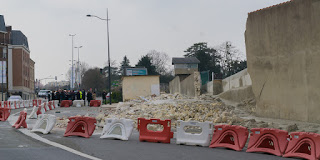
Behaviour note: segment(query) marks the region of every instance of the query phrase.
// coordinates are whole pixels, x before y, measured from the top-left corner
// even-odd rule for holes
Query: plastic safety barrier
[[[52,101],[50,101],[49,100],[48,105],[49,110],[53,110],[54,109],[52,105]]]
[[[279,156],[282,156],[284,153],[288,144],[288,142],[287,138],[289,138],[288,132],[283,130],[266,128],[252,128],[251,131],[249,142],[246,152],[264,152],[272,154]]]
[[[141,118],[138,118],[138,127],[137,127],[139,131],[139,139],[140,141],[155,142],[170,143],[171,138],[173,138],[173,132],[171,132],[171,120],[150,119]],[[148,124],[158,124],[163,126],[163,130],[161,131],[156,131],[148,130],[147,127]]]
[[[38,102],[36,99],[31,102],[33,102],[33,106],[38,106],[37,102]]]
[[[27,119],[27,113],[25,108],[24,111],[21,111],[18,119],[14,125],[12,127],[16,128],[17,129],[21,127],[21,126],[25,128],[27,128],[26,117]]]
[[[0,121],[6,121],[9,116],[10,116],[11,110],[8,108],[0,108]]]
[[[17,109],[17,101],[13,101],[14,110],[15,109]]]
[[[40,132],[44,134],[48,134],[53,128],[56,122],[56,116],[54,115],[45,114],[41,114],[36,122],[32,130],[32,132]]]
[[[58,108],[59,106],[59,100],[53,100],[53,104],[54,108]]]
[[[48,102],[45,102],[43,103],[44,107],[43,107],[45,110],[45,112],[49,111],[50,109],[48,106]]]
[[[320,134],[303,132],[291,132],[290,135],[290,140],[284,155],[282,156],[285,157],[297,157],[312,160],[319,160],[320,158]]]
[[[41,105],[40,106],[39,104],[38,109],[36,113],[37,115],[44,114],[45,113],[44,104]]]
[[[194,145],[205,146],[209,146],[213,128],[213,124],[209,122],[204,122],[190,121],[186,122],[184,121],[178,120],[178,124],[179,122],[180,124],[177,128],[176,144]]]
[[[37,100],[37,105],[38,105],[42,104],[42,100],[40,99]]]
[[[214,131],[211,143],[209,147],[211,148],[222,147],[232,149],[238,151],[242,150],[248,138],[248,130],[246,127],[231,125],[216,125],[215,127],[215,131]]]
[[[37,115],[38,107],[34,106],[32,111],[28,117],[28,119],[36,119],[37,117]]]
[[[4,101],[4,108],[11,108],[7,105],[9,104],[8,101]]]
[[[74,100],[73,103],[73,107],[80,107],[84,106],[84,100]]]
[[[4,108],[4,101],[0,101],[0,108]]]
[[[101,100],[91,100],[89,106],[97,107],[101,106]]]
[[[64,107],[70,107],[72,105],[72,101],[70,100],[63,100],[62,102],[61,100],[61,105],[59,106]]]
[[[132,133],[133,129],[133,124],[134,124],[133,120],[129,119],[123,119],[107,118],[105,121],[106,123],[101,134],[101,137],[99,138],[117,139],[124,140],[128,140]]]
[[[81,136],[87,138],[89,138],[93,133],[95,129],[96,125],[96,120],[94,117],[76,116],[74,117],[69,117],[69,121],[67,127],[67,128],[64,135],[65,137],[70,136]]]

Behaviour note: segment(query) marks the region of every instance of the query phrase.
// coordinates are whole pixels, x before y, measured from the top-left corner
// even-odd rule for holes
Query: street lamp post
[[[109,78],[109,100],[110,104],[109,102],[110,106],[112,104],[111,99],[111,72],[110,57],[110,50],[109,35],[109,21],[110,19],[108,17],[108,8],[107,10],[107,17],[106,19],[98,17],[99,16],[91,15],[87,15],[87,17],[95,17],[101,20],[103,20],[107,22],[107,35],[108,51],[108,66],[109,66],[108,71],[109,73],[108,72],[109,76],[108,74]]]
[[[73,70],[74,70],[73,67],[73,52],[74,46],[73,48],[74,42],[73,44],[73,39],[76,34],[72,34],[74,35],[70,34],[68,35],[72,37],[72,64],[71,71],[72,69],[71,80],[70,90],[73,89],[74,82],[73,81],[73,73],[74,75]]]
[[[81,80],[80,75],[80,67],[79,56],[79,52],[80,48],[84,47],[82,46],[78,46],[80,47],[73,47],[78,49],[78,60],[77,65],[78,71],[77,75],[78,81],[77,86],[78,84],[78,89],[80,89],[80,83],[81,85],[80,80]]]

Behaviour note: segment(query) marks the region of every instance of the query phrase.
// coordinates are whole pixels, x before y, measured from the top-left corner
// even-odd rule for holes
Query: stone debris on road
[[[261,118],[255,116],[255,100],[251,99],[245,100],[239,103],[229,103],[217,96],[207,95],[202,95],[197,98],[192,98],[178,94],[162,94],[156,97],[155,96],[143,97],[126,102],[122,102],[118,103],[116,108],[102,108],[104,107],[96,108],[88,107],[87,112],[83,112],[79,114],[74,109],[73,112],[79,115],[92,116],[96,118],[97,122],[97,129],[101,129],[105,124],[105,118],[121,118],[132,119],[135,123],[135,128],[137,125],[137,119],[140,117],[145,118],[170,119],[172,122],[172,129],[175,129],[177,125],[177,120],[206,122],[204,121],[212,122],[216,125],[221,124],[239,125],[249,128],[247,129],[256,128],[274,128],[286,130],[290,132],[295,131],[318,132],[320,127],[319,124],[310,123],[276,119]],[[57,117],[56,127],[61,128],[66,128],[68,121],[68,116]],[[158,125],[148,125],[148,129],[157,131],[163,129]],[[62,110],[61,114],[63,114]]]

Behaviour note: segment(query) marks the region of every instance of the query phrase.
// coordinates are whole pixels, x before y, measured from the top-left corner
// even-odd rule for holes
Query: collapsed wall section
[[[257,103],[257,114],[267,117],[306,121],[320,123],[320,34],[320,0],[292,0],[290,2],[253,12],[248,15],[245,35],[248,70],[252,81],[252,87]]]

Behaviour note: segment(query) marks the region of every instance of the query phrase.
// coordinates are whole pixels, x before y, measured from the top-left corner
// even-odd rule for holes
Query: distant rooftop
[[[179,58],[175,57],[173,58],[172,59],[172,64],[197,64],[201,62],[195,57],[191,57]]]
[[[6,30],[5,23],[3,15],[0,15],[0,32],[6,32]]]
[[[27,37],[20,31],[18,30],[12,30],[11,33],[11,44],[14,45],[22,45],[29,49]]]

